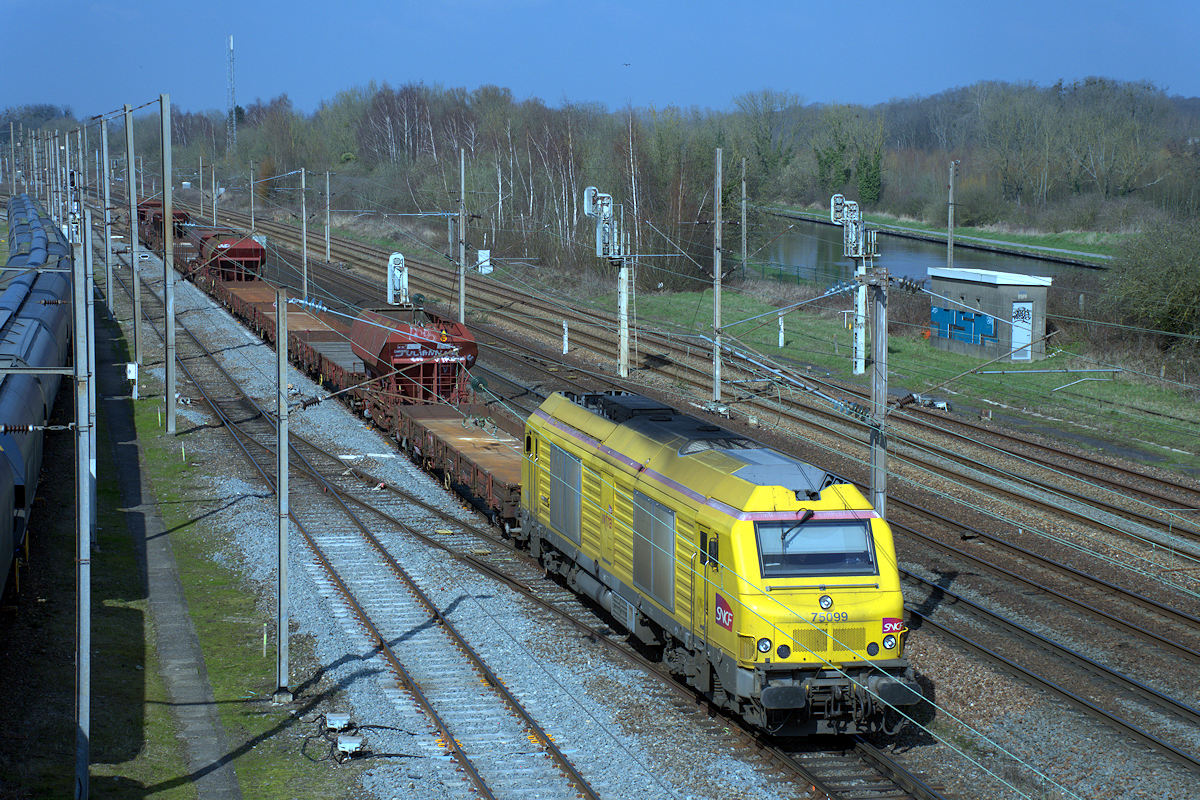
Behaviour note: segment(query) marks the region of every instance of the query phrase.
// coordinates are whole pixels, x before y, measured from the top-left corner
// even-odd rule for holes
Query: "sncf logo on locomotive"
[[[902,619],[886,617],[882,619],[882,631],[884,634],[891,633],[898,633],[902,632],[904,628]]]
[[[727,601],[719,593],[715,595],[715,617],[718,624],[725,629],[732,631],[733,617],[733,612]]]

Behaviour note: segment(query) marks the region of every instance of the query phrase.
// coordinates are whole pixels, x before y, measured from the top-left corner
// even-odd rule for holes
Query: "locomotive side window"
[[[871,575],[879,573],[874,558],[873,542],[868,520],[809,520],[803,521],[776,521],[755,523],[762,578],[773,578],[860,575]]]

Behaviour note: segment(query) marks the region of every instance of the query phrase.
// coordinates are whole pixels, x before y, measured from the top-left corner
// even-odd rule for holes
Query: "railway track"
[[[1170,729],[1181,724],[1187,727],[1200,726],[1200,717],[1191,700],[1176,699],[1192,694],[1184,681],[1177,681],[1165,692],[1082,654],[1078,645],[1067,646],[949,589],[905,568],[910,593],[921,600],[937,593],[937,605],[945,604],[955,611],[969,607],[971,620],[953,622],[920,610],[920,602],[910,601],[909,610],[919,621],[929,617],[929,624],[953,639],[966,642],[993,664],[1035,686],[1051,689],[1062,699],[1095,718],[1189,768],[1200,766],[1192,752],[1193,743]],[[1163,676],[1189,674],[1183,663],[1200,669],[1200,651],[1195,650],[1195,636],[1177,630],[1169,635],[1145,618],[1150,610],[1165,622],[1196,631],[1199,620],[1176,609],[1102,582],[1085,573],[1076,572],[1079,582],[1103,589],[1104,604],[1114,609],[1113,613],[1080,601],[1065,591],[1058,590],[957,548],[913,528],[893,522],[893,529],[938,550],[945,560],[966,562],[952,573],[984,571],[1000,577],[1003,590],[1022,584],[1035,592],[1028,602],[1016,602],[1009,591],[1008,606],[1028,607],[1021,612],[1028,619],[1037,619],[1054,606],[1067,606],[1067,612],[1083,612],[1086,616],[1080,627],[1096,630],[1097,624],[1120,628],[1145,643],[1128,669],[1161,681]],[[911,511],[950,524],[956,536],[962,536],[961,527],[925,509],[905,504]],[[977,641],[995,642],[1010,639],[998,647],[974,647]],[[1065,568],[1038,557],[1047,572]],[[913,563],[930,564],[932,559],[916,557]],[[968,579],[967,587],[975,587],[979,581]]]
[[[1172,748],[1169,744],[1164,747],[1162,742],[1160,740],[1150,739],[1144,739],[1149,744],[1158,743],[1154,746],[1157,746],[1165,752],[1169,752]],[[597,335],[593,337],[596,343],[596,346],[601,346],[604,341],[604,337],[600,335]],[[1188,758],[1187,754],[1183,752],[1176,749],[1177,753],[1176,754],[1180,756],[1185,760]],[[1129,730],[1137,732],[1137,726],[1131,726],[1128,726]],[[585,333],[582,338],[588,339],[589,335]],[[1178,497],[1171,502],[1184,502],[1178,500]],[[998,658],[993,654],[993,655],[989,657]],[[932,620],[930,624],[936,624]],[[1087,518],[1082,516],[1079,518]],[[1153,690],[1151,690],[1151,694],[1153,694]],[[1084,703],[1088,702],[1085,699]],[[1183,712],[1188,714],[1188,711]],[[999,658],[1002,660],[1002,657]],[[1070,697],[1067,698],[1070,700]],[[1192,763],[1194,764],[1194,760]]]
[[[1015,538],[980,529],[894,496],[893,530],[900,536],[914,538],[922,550],[933,550],[963,563],[959,571],[981,570],[1037,591],[1040,600],[1069,604],[1096,617],[1098,625],[1117,626],[1157,646],[1172,649],[1190,659],[1200,646],[1200,617],[1050,557],[1042,547],[1039,552],[1021,545]],[[603,374],[556,368],[549,360],[525,358],[520,365],[540,372],[557,388],[566,387],[576,391],[592,391],[613,386]],[[507,402],[520,413],[530,412],[541,394],[518,383],[506,384],[500,375],[495,376],[497,390],[505,392]],[[516,342],[502,342],[497,351],[510,351]],[[993,555],[991,561],[971,551],[984,550]]]
[[[517,698],[393,554],[404,549],[386,541],[402,532],[379,530],[377,518],[370,527],[308,462],[301,447],[293,446],[292,457],[311,483],[307,491],[291,493],[289,515],[312,556],[308,565],[320,574],[318,578],[369,636],[394,675],[395,681],[424,711],[439,734],[439,740],[475,790],[485,798],[599,798],[599,794]],[[218,417],[242,453],[272,491],[276,490],[272,444],[278,435],[272,416],[248,395],[183,323],[176,357],[185,378]],[[152,319],[158,296],[152,290],[143,294],[143,308]],[[404,642],[404,657],[391,645]]]
[[[385,524],[405,526],[412,537],[443,551],[481,573],[500,581],[546,611],[655,677],[664,689],[691,703],[703,702],[692,690],[678,683],[660,663],[652,661],[608,627],[602,613],[558,582],[547,577],[540,563],[519,551],[492,526],[468,524],[379,475],[352,466],[328,480],[338,480],[338,492]],[[835,799],[874,796],[936,800],[944,796],[885,752],[859,737],[842,749],[826,751],[827,758],[814,757],[811,750],[802,751],[774,743],[710,708],[709,714],[738,725],[745,749],[762,749],[775,767],[785,769],[800,783],[806,782],[826,797]],[[439,519],[439,524],[420,532],[403,521],[413,506]],[[306,443],[323,457],[332,476],[343,465],[339,456]],[[372,494],[382,488],[394,499],[382,501]]]
[[[661,666],[645,658],[603,624],[596,625],[596,611],[569,590],[549,578],[537,562],[514,550],[493,528],[471,525],[377,476],[347,465],[345,459],[293,433],[290,437],[294,473],[304,476],[312,485],[299,504],[291,491],[291,518],[315,558],[306,566],[367,632],[397,676],[399,682],[433,720],[446,747],[482,797],[598,797],[546,733],[427,596],[390,553],[410,547],[405,541],[388,541],[388,529],[445,551],[481,574],[500,581],[656,677],[664,688],[694,703],[701,702],[691,690],[675,682]],[[837,800],[872,796],[918,800],[945,800],[944,796],[882,751],[861,739],[823,759],[797,756],[739,727],[745,752],[761,752],[769,762],[812,788],[813,796]],[[178,323],[183,338],[177,356],[183,374],[233,437],[239,449],[272,490],[276,431],[270,412],[251,399],[183,323]],[[519,752],[524,740],[540,743],[566,782],[562,792],[547,791],[544,766],[488,763],[479,752]],[[498,692],[526,728],[499,732],[496,722],[503,719],[485,701]],[[411,652],[426,631],[442,631],[453,641],[427,642],[428,651]],[[200,360],[213,365],[218,385],[209,387],[194,367]],[[152,321],[158,297],[154,291],[143,291],[143,313]],[[453,649],[467,654],[470,671],[445,656]],[[398,576],[411,597],[381,588],[395,583]],[[405,641],[404,662],[387,642]],[[359,533],[345,534],[347,520]],[[482,745],[471,740],[472,733],[482,737]]]
[[[964,443],[1012,460],[1011,468],[995,471],[980,457],[970,457],[970,468],[957,470],[959,482],[983,492],[1004,492],[1011,500],[1039,506],[1039,513],[1107,528],[1110,533],[1129,536],[1154,549],[1181,552],[1195,572],[1181,577],[1191,589],[1200,589],[1200,488],[1116,465],[1077,452],[1041,445],[966,420],[933,421],[934,414],[910,407],[893,416],[893,425],[910,424],[923,433],[921,438],[897,428],[892,435],[893,446],[915,469],[941,475],[962,459]],[[813,391],[859,403],[865,396],[858,387],[832,383],[731,350],[726,356],[730,383],[757,389],[736,401],[739,409],[791,425],[811,425],[815,419],[849,445],[865,453],[865,427],[845,413],[845,405],[813,403],[805,394]],[[553,341],[561,335],[562,319],[569,319],[573,344],[609,359],[615,346],[615,320],[604,313],[554,304],[553,316],[538,313],[539,303],[525,294],[479,276],[470,277],[476,288],[467,296],[477,311]],[[685,382],[700,396],[712,390],[707,339],[640,332],[642,370]],[[378,247],[336,239],[331,247],[335,257],[381,279],[387,253]],[[456,296],[455,270],[435,264],[410,262],[422,271],[413,275],[413,286],[441,299]],[[257,227],[291,246],[298,246],[298,234],[289,225],[259,220]],[[774,404],[752,396],[768,388],[789,393]],[[368,296],[370,281],[356,290]],[[1179,537],[1186,549],[1180,550],[1171,537]],[[1052,496],[1046,497],[1046,486],[1055,485]],[[933,436],[947,438],[943,444],[930,440]],[[1072,466],[1067,459],[1082,461],[1079,467]],[[479,299],[481,286],[487,299]]]
[[[909,593],[920,600],[937,593],[937,603],[955,610],[937,617],[921,611],[921,602],[909,601],[910,614],[956,640],[967,643],[991,663],[1037,687],[1046,688],[1085,713],[1193,770],[1198,766],[1190,739],[1180,739],[1173,726],[1200,726],[1200,717],[1190,701],[1176,698],[1192,695],[1185,681],[1174,681],[1168,693],[1102,664],[1080,652],[1080,645],[1066,646],[997,612],[911,570],[901,569],[908,579]],[[947,561],[963,564],[946,572],[969,575],[964,591],[975,593],[977,571],[987,572],[1002,579],[992,596],[1008,589],[1007,605],[1021,608],[1026,619],[1037,619],[1056,606],[1066,606],[1064,613],[1083,612],[1082,628],[1117,627],[1145,643],[1128,669],[1162,682],[1162,676],[1189,674],[1184,664],[1200,669],[1200,652],[1195,647],[1200,619],[1031,553],[1043,572],[1073,574],[1079,583],[1100,590],[1095,600],[1114,611],[1097,608],[1072,596],[1079,584],[1063,592],[963,550],[961,525],[915,505],[902,503],[908,511],[945,524],[960,544],[956,548],[915,528],[892,521],[900,541],[906,536],[920,541],[925,547],[903,546],[913,564],[931,564],[932,556],[920,557],[923,550],[933,549]],[[971,619],[950,621],[945,618],[969,606]],[[984,537],[1017,552],[1001,539],[974,530],[971,535]],[[523,409],[532,405],[537,393],[525,391]],[[1021,585],[1033,590],[1013,597],[1012,586]],[[1145,612],[1153,612],[1165,625],[1160,629]],[[1012,639],[990,647],[974,646],[977,641],[995,642]],[[513,384],[508,392],[519,395],[520,384]],[[1033,595],[1027,602],[1021,595]]]
[[[984,625],[983,639],[994,641],[998,635],[1019,640],[1020,653],[1013,655],[1012,644],[1007,647],[1009,658],[994,648],[976,648],[988,661],[1036,686],[1052,689],[1059,697],[1100,721],[1128,735],[1189,768],[1200,766],[1189,752],[1193,744],[1169,733],[1173,725],[1197,726],[1200,718],[1191,703],[1175,696],[1188,693],[1187,687],[1172,686],[1173,696],[1085,656],[1075,647],[1066,646],[921,576],[905,570],[917,597],[926,597],[935,591],[949,606],[970,607],[975,626]],[[1139,649],[1137,664],[1129,666],[1140,674],[1161,676],[1179,672],[1180,657],[1194,668],[1200,667],[1200,653],[1185,641],[1194,637],[1162,633],[1144,615],[1151,610],[1164,621],[1196,630],[1199,620],[1183,612],[1038,556],[1044,571],[1063,571],[1102,591],[1104,605],[1114,608],[1114,613],[1082,602],[1066,591],[1060,591],[945,543],[916,529],[893,522],[893,529],[935,548],[950,559],[967,563],[964,571],[983,570],[1004,579],[1003,587],[1022,584],[1037,592],[1027,616],[1032,617],[1046,610],[1048,602],[1069,607],[1103,624],[1118,627],[1146,643],[1151,649]],[[529,412],[544,394],[495,374],[505,387],[504,392],[519,413]],[[539,361],[534,366],[557,381],[574,382],[573,391],[595,390],[596,374],[583,381],[579,375]],[[936,617],[929,624],[957,640],[974,643],[980,635]],[[962,527],[928,510],[904,503],[911,512],[949,524],[958,538],[964,534]],[[912,602],[909,610],[919,619],[925,618]],[[1156,728],[1164,732],[1156,736],[1147,730]],[[987,536],[1005,546],[1003,539]],[[916,562],[930,563],[927,557]],[[971,535],[987,535],[977,530]]]

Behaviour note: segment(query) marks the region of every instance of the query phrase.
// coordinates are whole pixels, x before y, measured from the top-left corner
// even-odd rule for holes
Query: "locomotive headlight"
[[[897,641],[895,636],[891,634],[885,635],[882,641],[884,648],[889,649],[893,649],[896,647]]]
[[[789,646],[785,644],[781,644],[777,649],[777,654],[781,659],[785,659],[789,657],[791,653],[791,650]]]
[[[822,609],[827,610],[831,608],[833,604],[833,601],[831,597],[827,595],[822,595],[819,599],[819,604]]]
[[[757,643],[757,648],[760,653],[769,653],[772,647],[772,643],[770,639],[766,638],[760,638]]]

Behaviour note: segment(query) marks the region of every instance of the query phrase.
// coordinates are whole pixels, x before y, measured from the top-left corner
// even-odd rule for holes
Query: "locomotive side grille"
[[[805,628],[798,628],[793,631],[793,635],[798,653],[801,657],[809,655],[809,650],[813,653],[820,654],[827,652],[829,643],[829,638],[823,629]]]
[[[830,645],[834,650],[862,652],[865,648],[866,642],[866,629],[860,626],[841,625],[834,626],[831,634],[836,641],[830,640]]]

